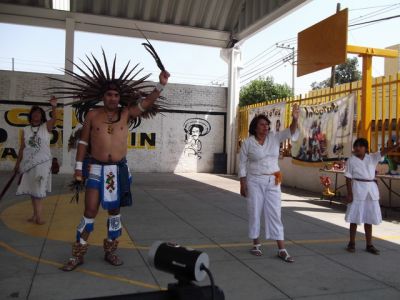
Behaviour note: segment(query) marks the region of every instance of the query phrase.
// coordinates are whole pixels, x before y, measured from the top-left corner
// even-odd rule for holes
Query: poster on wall
[[[284,129],[284,122],[285,116],[286,102],[281,103],[273,104],[255,108],[249,110],[249,116],[248,118],[249,126],[254,116],[262,114],[268,117],[268,118],[271,122],[270,130],[274,132],[280,131],[280,130]]]
[[[350,156],[352,148],[352,140],[355,94],[349,94],[334,101],[318,105],[306,106],[300,106],[300,110],[299,125],[300,135],[297,141],[292,144],[292,156],[295,160],[312,163],[339,160]]]

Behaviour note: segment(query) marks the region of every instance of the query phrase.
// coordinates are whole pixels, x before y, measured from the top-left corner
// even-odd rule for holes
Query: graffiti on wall
[[[23,128],[29,124],[28,120],[28,116],[30,108],[25,105],[22,107],[18,107],[12,106],[8,109],[2,111],[4,117],[0,121],[0,160],[16,160],[20,144]],[[153,150],[156,146],[156,132],[132,132],[132,130],[137,128],[140,124],[140,120],[135,120],[132,125],[130,135],[129,133],[127,144],[129,149],[138,149]],[[56,122],[55,126],[51,133],[51,139],[50,144],[52,148],[62,148],[63,144],[63,109],[61,108],[56,111],[59,117]],[[72,127],[76,129],[81,126],[73,113]],[[48,120],[51,116],[51,111],[45,109]],[[71,145],[73,149],[75,145]],[[73,133],[77,131],[74,129]]]
[[[199,138],[206,135],[211,131],[211,125],[207,120],[199,118],[191,118],[186,120],[184,124],[185,138],[185,143],[184,152],[186,156],[191,157],[198,159],[201,159],[202,149],[202,142]]]

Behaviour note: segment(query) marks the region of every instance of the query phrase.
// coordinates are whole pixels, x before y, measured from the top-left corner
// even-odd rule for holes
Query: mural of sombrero
[[[184,123],[184,129],[185,133],[190,134],[193,127],[199,127],[200,129],[200,136],[204,136],[208,134],[211,130],[211,126],[209,122],[207,120],[199,118],[188,118]]]

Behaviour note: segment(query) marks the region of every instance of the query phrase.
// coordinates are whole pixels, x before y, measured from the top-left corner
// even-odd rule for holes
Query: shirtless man
[[[151,107],[160,95],[163,88],[167,83],[170,74],[164,70],[159,76],[159,83],[153,91],[143,100],[136,105],[123,108],[119,106],[120,98],[118,83],[109,82],[103,97],[104,107],[94,109],[88,112],[83,126],[76,157],[75,179],[82,180],[82,162],[85,156],[87,148],[90,144],[91,154],[90,171],[86,186],[84,215],[77,229],[77,236],[72,248],[72,256],[61,269],[65,271],[71,271],[83,263],[83,257],[87,251],[88,246],[87,241],[90,233],[94,228],[94,221],[101,203],[102,207],[108,210],[109,215],[107,224],[108,228],[108,235],[104,242],[105,260],[115,266],[122,265],[122,261],[115,253],[118,243],[117,239],[121,234],[122,228],[120,214],[120,207],[132,205],[130,189],[131,178],[125,157],[127,153],[128,124],[131,118],[137,117]]]

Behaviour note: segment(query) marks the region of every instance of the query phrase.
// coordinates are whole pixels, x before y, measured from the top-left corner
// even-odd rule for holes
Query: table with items
[[[387,206],[383,205],[380,206],[384,208],[385,208],[385,216],[387,216],[387,210],[388,208],[393,209],[397,209],[400,207],[396,206],[397,207],[392,206],[392,196],[395,195],[399,197],[400,199],[400,193],[394,190],[392,185],[392,181],[400,180],[400,175],[383,174],[379,174],[375,176],[377,177],[376,178],[380,180],[387,189],[389,198],[388,204]]]
[[[329,177],[325,176],[320,176],[321,182],[325,188],[322,194],[323,194],[322,198],[327,197],[330,201],[330,205],[334,199],[341,199],[340,189],[346,187],[345,183],[341,185],[338,184],[338,177],[340,174],[344,174],[345,171],[344,168],[321,168],[320,172],[326,173],[330,173],[335,175],[333,184],[334,188],[331,192],[329,188],[332,183]],[[394,190],[393,186],[392,181],[400,180],[400,175],[384,174],[377,174],[376,179],[380,181],[385,186],[388,191],[388,205],[381,205],[382,208],[385,208],[385,215],[386,217],[388,208],[393,209],[397,209],[400,207],[392,205],[393,196],[396,196],[400,198],[400,194],[398,191]]]

